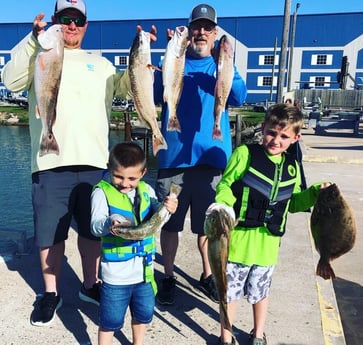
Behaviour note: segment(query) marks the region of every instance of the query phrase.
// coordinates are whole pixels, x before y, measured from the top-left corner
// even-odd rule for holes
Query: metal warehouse
[[[299,15],[294,18],[294,30],[290,30],[290,36],[287,54],[293,49],[293,58],[291,62],[287,55],[285,74],[285,92],[288,73],[291,85],[289,89],[345,89],[350,90],[363,88],[363,13],[338,13],[330,14]],[[219,35],[226,33],[233,39],[235,47],[235,62],[239,71],[246,81],[248,89],[247,103],[253,103],[269,100],[275,101],[277,88],[281,45],[284,16],[256,16],[254,17],[223,17],[218,19]],[[121,69],[127,69],[130,47],[136,32],[136,25],[141,25],[145,30],[149,30],[152,25],[156,25],[158,32],[158,41],[152,45],[152,64],[157,64],[164,54],[166,46],[166,28],[174,28],[179,25],[187,25],[187,18],[176,19],[104,21],[90,21],[83,44],[84,49],[93,53],[101,54]],[[11,49],[32,29],[32,23],[9,23],[0,25],[0,70],[10,58]],[[0,83],[0,89],[5,87]],[[293,31],[293,42],[291,35]]]

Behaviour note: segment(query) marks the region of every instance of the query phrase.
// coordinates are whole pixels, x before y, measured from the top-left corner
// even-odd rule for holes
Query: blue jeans
[[[112,285],[104,282],[101,289],[101,297],[99,311],[99,325],[103,331],[117,331],[123,327],[125,315],[128,307],[129,307],[133,321],[144,324],[151,323],[154,313],[155,297],[152,285],[144,282],[131,285]]]

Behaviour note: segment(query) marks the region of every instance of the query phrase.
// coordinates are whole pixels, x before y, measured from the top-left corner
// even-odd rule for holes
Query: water
[[[34,232],[32,215],[31,194],[31,180],[30,157],[30,138],[28,126],[0,126],[0,180],[1,192],[0,203],[1,217],[0,230],[6,230],[10,229],[26,231],[27,238],[33,237]],[[148,149],[148,172],[144,180],[154,186],[156,175],[156,158],[152,156],[150,146]],[[115,143],[124,141],[124,131],[110,131],[110,144],[112,147]],[[0,232],[0,236],[4,237],[6,232]],[[143,142],[138,143],[143,147]],[[0,238],[1,241],[6,239]]]

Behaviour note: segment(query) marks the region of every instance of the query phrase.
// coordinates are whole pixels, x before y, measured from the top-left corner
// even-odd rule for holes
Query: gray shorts
[[[91,240],[100,241],[100,238],[92,235],[90,229],[91,208],[90,199],[93,186],[100,181],[105,170],[86,166],[70,166],[32,173],[32,198],[34,218],[35,238],[35,242],[39,248],[52,246],[67,239],[70,225],[75,226],[80,236]]]
[[[185,218],[190,206],[191,229],[193,233],[203,235],[204,233],[204,227],[205,213],[210,204],[214,202],[216,191],[216,186],[221,177],[222,170],[206,165],[199,165],[199,166],[188,168],[166,169],[160,169],[158,172],[158,177],[155,190],[159,201],[163,201],[169,193],[171,182],[175,183],[181,186],[182,190],[178,198],[179,201],[177,211],[173,214],[168,222],[164,225],[163,230],[170,232],[179,232],[183,230]]]
[[[255,265],[251,266],[228,262],[226,270],[227,278],[227,302],[237,301],[245,296],[250,304],[255,304],[268,296],[272,280],[272,276],[275,266],[259,266]]]

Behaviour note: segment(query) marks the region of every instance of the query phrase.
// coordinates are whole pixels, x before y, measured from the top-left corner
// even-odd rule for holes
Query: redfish
[[[185,55],[188,44],[188,28],[185,26],[177,26],[173,36],[168,43],[162,67],[162,74],[164,89],[164,95],[163,93],[164,102],[167,102],[169,114],[167,128],[168,132],[173,130],[181,132],[181,129],[177,114],[177,109],[183,86],[185,62]]]
[[[235,220],[222,206],[214,209],[208,214],[206,216],[204,224],[204,232],[208,239],[208,256],[213,276],[219,299],[220,320],[223,327],[232,333],[232,327],[228,318],[227,305],[227,283],[226,268],[228,257],[228,251],[230,231],[236,224]]]
[[[52,128],[56,120],[56,110],[58,95],[62,72],[64,53],[64,37],[61,25],[53,25],[43,33],[38,36],[38,41],[41,47],[38,53],[35,61],[34,78],[34,85],[37,104],[36,111],[36,116],[40,117],[42,125],[42,132],[40,140],[40,146],[39,155],[40,157],[51,153],[59,155],[59,147],[53,132]]]
[[[150,38],[150,34],[142,30],[136,34],[130,51],[129,68],[129,75],[132,93],[136,110],[140,118],[152,131],[152,142],[154,157],[160,149],[167,149],[167,143],[160,130],[158,125],[156,108],[154,102],[153,88],[154,76],[154,70],[151,61]]]
[[[226,108],[227,101],[232,85],[234,74],[233,56],[234,56],[233,48],[232,44],[225,34],[220,38],[217,50],[218,51],[217,74],[217,78],[215,86],[214,94],[215,98],[214,107],[214,124],[212,136],[214,140],[215,139],[223,140],[221,131],[220,126],[221,117]]]

